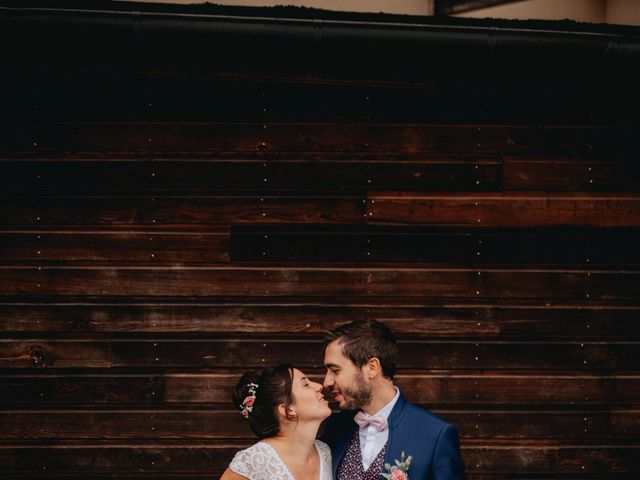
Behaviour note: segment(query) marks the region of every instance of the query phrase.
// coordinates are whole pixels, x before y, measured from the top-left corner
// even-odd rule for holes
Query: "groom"
[[[393,381],[397,348],[396,342],[391,332],[384,324],[374,321],[355,321],[331,330],[326,336],[324,361],[327,371],[323,386],[331,391],[342,412],[332,415],[327,422],[322,439],[331,446],[333,461],[333,478],[337,480],[379,480],[383,474],[389,474],[393,466],[398,467],[392,475],[384,478],[419,480],[466,480],[456,428],[442,419],[407,402]]]

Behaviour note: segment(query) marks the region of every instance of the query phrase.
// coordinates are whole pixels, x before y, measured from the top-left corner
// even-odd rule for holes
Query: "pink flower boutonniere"
[[[382,473],[383,477],[388,480],[409,480],[408,471],[413,458],[410,454],[405,461],[405,455],[404,450],[401,454],[401,460],[395,460],[395,465],[385,464],[384,467],[387,473]]]

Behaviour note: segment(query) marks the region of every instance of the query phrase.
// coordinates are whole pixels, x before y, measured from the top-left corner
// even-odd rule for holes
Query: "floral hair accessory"
[[[395,465],[385,464],[384,467],[387,473],[382,473],[383,477],[388,480],[409,480],[408,471],[413,458],[410,454],[405,461],[405,455],[404,450],[401,454],[401,460],[395,460]]]
[[[239,407],[243,416],[248,419],[249,414],[252,412],[254,403],[256,398],[256,392],[258,388],[258,384],[253,383],[249,383],[247,386],[248,395],[244,399],[242,403]]]

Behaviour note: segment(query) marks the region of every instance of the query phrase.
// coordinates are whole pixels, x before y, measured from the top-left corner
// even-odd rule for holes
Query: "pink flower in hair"
[[[250,413],[252,412],[256,397],[256,392],[259,386],[258,384],[252,383],[248,383],[247,386],[248,395],[244,399],[239,407],[242,414],[245,418],[248,418]]]

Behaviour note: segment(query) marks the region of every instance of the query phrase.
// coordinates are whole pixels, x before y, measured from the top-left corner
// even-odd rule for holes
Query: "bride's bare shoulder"
[[[220,480],[249,480],[245,477],[234,472],[228,468],[227,469],[223,474]]]

